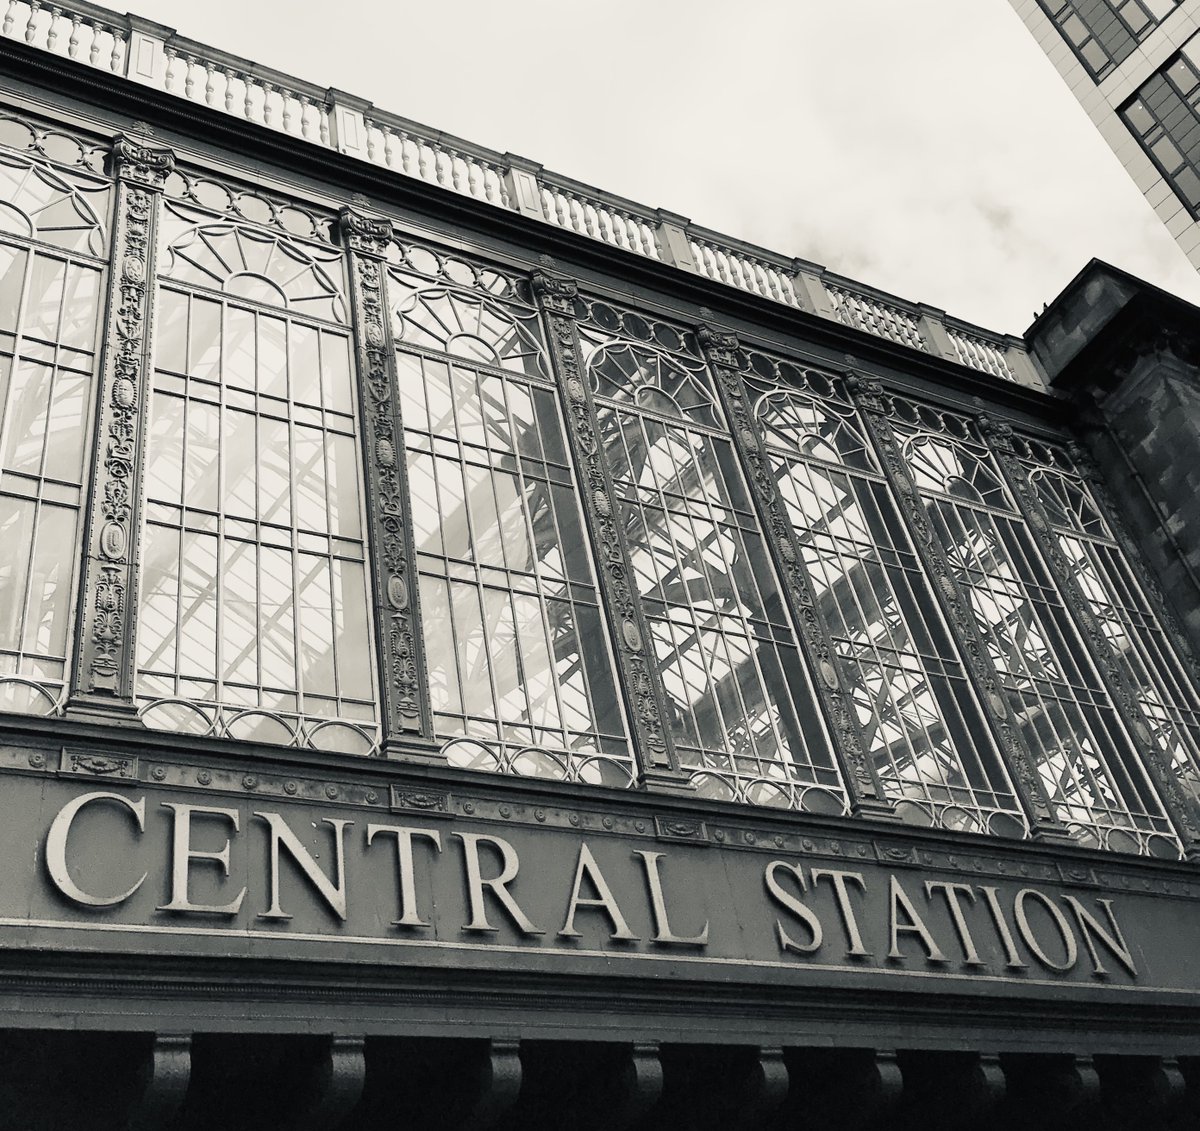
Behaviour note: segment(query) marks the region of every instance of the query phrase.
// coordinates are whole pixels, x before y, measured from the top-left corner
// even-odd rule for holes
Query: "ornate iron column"
[[[691,789],[687,774],[680,769],[671,735],[664,726],[663,696],[644,614],[632,577],[631,559],[617,520],[620,506],[601,451],[594,403],[581,369],[582,352],[575,317],[576,281],[537,270],[533,276],[533,287],[547,321],[555,373],[562,395],[570,446],[580,484],[585,519],[593,547],[600,588],[614,628],[619,677],[629,705],[639,765],[638,785],[677,790]]]
[[[112,142],[111,162],[116,184],[116,200],[94,448],[85,523],[86,556],[67,711],[70,715],[105,719],[137,717],[134,698],[136,611],[140,557],[141,500],[152,343],[156,240],[160,198],[166,178],[174,169],[175,157],[171,150],[146,146],[120,134]]]
[[[385,756],[443,764],[444,760],[434,744],[418,608],[418,587],[398,391],[395,351],[391,328],[384,257],[393,234],[390,220],[359,214],[346,207],[340,214],[340,229],[348,257],[360,388],[360,407],[381,706],[382,748]]]
[[[1183,843],[1187,860],[1200,859],[1200,829],[1195,805],[1186,798],[1173,771],[1158,748],[1138,704],[1136,690],[1122,668],[1076,575],[1055,537],[1049,519],[1031,479],[1014,451],[1011,427],[982,413],[978,418],[981,431],[1006,480],[1035,541],[1076,623],[1080,626],[1088,654],[1134,746],[1137,757],[1149,773],[1166,812]]]
[[[979,628],[950,567],[947,554],[931,524],[916,483],[904,459],[890,420],[881,382],[857,373],[848,357],[847,384],[878,453],[883,470],[896,495],[913,537],[913,542],[954,635],[961,647],[968,678],[976,692],[1034,839],[1070,842],[1070,834],[1053,810],[988,653]]]
[[[717,379],[716,384],[737,451],[748,480],[777,572],[784,581],[784,594],[791,617],[799,632],[799,644],[816,676],[814,685],[834,739],[834,752],[840,765],[852,812],[859,815],[896,820],[893,804],[887,799],[870,758],[866,754],[859,725],[844,690],[847,683],[827,626],[816,610],[811,579],[803,562],[796,535],[779,499],[760,432],[754,424],[741,374],[742,360],[737,335],[701,325],[698,338]]]

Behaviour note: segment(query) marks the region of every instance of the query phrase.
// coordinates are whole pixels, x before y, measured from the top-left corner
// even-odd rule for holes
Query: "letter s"
[[[812,936],[812,941],[803,945],[788,935],[780,921],[776,921],[777,936],[781,950],[809,954],[819,950],[823,940],[823,928],[817,915],[796,897],[781,886],[775,874],[777,869],[782,868],[794,873],[801,892],[807,891],[801,864],[791,865],[781,860],[775,860],[768,864],[763,878],[769,894],[778,902],[802,920]]]

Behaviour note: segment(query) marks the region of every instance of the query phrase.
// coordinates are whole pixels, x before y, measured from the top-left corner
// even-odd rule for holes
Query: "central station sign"
[[[502,953],[506,967],[600,967],[607,973],[778,980],[824,971],[840,980],[868,973],[946,979],[954,988],[1061,984],[1196,993],[1200,981],[1188,957],[1200,920],[1195,900],[1013,876],[974,877],[866,860],[844,860],[517,823],[337,807],[273,798],[197,796],[144,785],[45,780],[13,779],[0,800],[0,844],[9,860],[28,859],[29,868],[6,867],[0,880],[0,947],[25,945],[405,963],[469,964]]]

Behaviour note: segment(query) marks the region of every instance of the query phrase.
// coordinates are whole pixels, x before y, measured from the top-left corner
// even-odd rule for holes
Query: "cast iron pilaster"
[[[145,454],[153,323],[153,289],[156,271],[159,202],[166,178],[174,169],[175,157],[169,149],[148,147],[120,134],[112,141],[111,164],[117,186],[95,438],[86,513],[84,574],[67,711],[71,716],[135,719],[136,607],[139,586],[142,477]]]
[[[348,257],[358,373],[360,377],[360,406],[382,724],[382,749],[385,756],[443,764],[445,759],[435,747],[419,619],[417,578],[395,354],[387,292],[385,254],[392,237],[391,221],[344,209],[340,216],[340,229]]]

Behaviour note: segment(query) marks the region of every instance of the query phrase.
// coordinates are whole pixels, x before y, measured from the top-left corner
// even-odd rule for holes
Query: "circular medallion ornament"
[[[377,348],[383,345],[384,341],[384,337],[383,332],[377,323],[367,323],[365,333],[368,343],[373,347]]]
[[[569,396],[572,401],[579,402],[583,402],[586,396],[584,387],[581,381],[576,378],[572,378],[567,381],[566,387]]]
[[[126,279],[134,283],[141,283],[145,277],[145,264],[141,259],[133,255],[129,255],[125,257],[122,266],[123,275]]]
[[[101,552],[108,559],[118,559],[123,556],[127,543],[126,533],[121,525],[110,520],[101,529],[99,540]]]
[[[1005,704],[1002,698],[995,692],[988,693],[988,700],[990,705],[995,712],[1000,715],[1004,715],[1005,711]]]
[[[641,652],[643,647],[641,634],[636,624],[632,621],[627,619],[622,622],[622,634],[627,645],[633,652]]]
[[[606,494],[602,491],[597,490],[593,495],[593,501],[595,509],[598,515],[603,518],[611,518],[612,510],[611,504]]]
[[[387,580],[387,595],[389,603],[394,609],[403,610],[408,607],[408,588],[404,578],[396,574],[390,574]]]
[[[113,388],[113,403],[124,410],[134,406],[136,399],[136,389],[134,383],[126,377],[122,377],[115,382]]]
[[[389,439],[385,438],[380,438],[376,444],[376,454],[379,464],[385,467],[391,467],[395,461],[395,450],[393,445]]]
[[[821,676],[827,687],[831,690],[835,690],[840,686],[836,670],[828,660],[822,660],[819,665]]]

